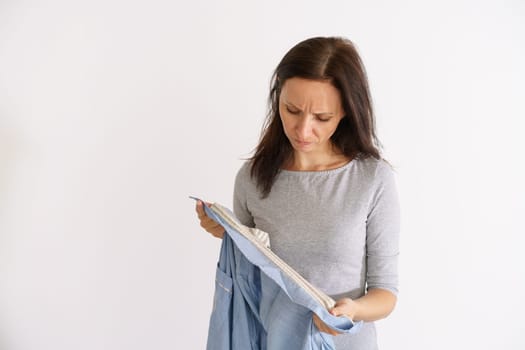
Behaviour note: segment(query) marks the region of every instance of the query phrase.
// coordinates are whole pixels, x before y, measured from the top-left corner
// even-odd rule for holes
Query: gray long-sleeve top
[[[268,233],[272,250],[311,283],[336,300],[344,297],[357,298],[365,294],[366,288],[380,288],[388,290],[397,295],[398,289],[398,278],[397,265],[399,250],[400,216],[398,193],[393,170],[385,161],[371,158],[355,158],[344,166],[335,169],[320,171],[280,171],[268,197],[262,200],[254,180],[250,176],[250,162],[245,162],[238,172],[235,181],[233,206],[235,215],[245,225],[258,228]],[[366,323],[361,331],[354,335],[341,335],[333,338],[337,349],[377,349],[376,331],[373,323]]]

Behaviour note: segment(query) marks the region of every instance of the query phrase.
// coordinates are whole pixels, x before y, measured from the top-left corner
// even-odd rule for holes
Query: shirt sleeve
[[[250,183],[250,171],[249,164],[247,161],[238,171],[235,179],[233,199],[233,211],[235,215],[240,222],[242,224],[249,227],[255,227],[253,217],[248,207],[247,192],[246,190]]]
[[[393,170],[386,162],[381,161],[376,169],[375,179],[373,183],[376,185],[373,191],[367,218],[367,223],[366,227],[367,233],[366,243],[367,255],[367,289],[378,288],[385,289],[396,295],[398,294],[398,267],[400,224],[400,207],[396,183]]]

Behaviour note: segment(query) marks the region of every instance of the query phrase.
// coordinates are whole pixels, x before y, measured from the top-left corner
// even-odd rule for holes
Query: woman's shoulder
[[[376,181],[384,181],[382,180],[393,178],[395,170],[393,166],[384,158],[376,158],[372,156],[367,157],[360,157],[356,159],[357,164],[358,162],[358,167],[363,176],[369,179],[372,179]]]
[[[237,172],[237,177],[241,176],[244,177],[250,177],[252,161],[248,159],[249,160],[244,160]]]
[[[247,184],[252,182],[251,173],[251,167],[252,161],[250,160],[244,160],[242,164],[238,170],[236,175],[235,182],[238,185],[242,184],[243,186]]]

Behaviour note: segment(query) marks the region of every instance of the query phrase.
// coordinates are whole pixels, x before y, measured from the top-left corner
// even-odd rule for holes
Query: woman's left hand
[[[398,297],[390,291],[378,288],[371,288],[365,295],[354,300],[349,298],[343,298],[337,301],[334,307],[330,311],[331,315],[338,316],[344,315],[354,321],[359,321],[372,322],[384,318],[390,314],[394,308]],[[334,335],[340,334],[327,326],[314,314],[313,320],[318,329],[323,332]]]
[[[336,302],[335,306],[330,310],[330,313],[335,316],[345,316],[352,320],[353,320],[356,313],[358,304],[353,300],[349,298],[342,298]],[[342,333],[335,331],[329,327],[322,321],[319,318],[315,313],[313,316],[313,321],[317,328],[322,332],[327,333],[333,335],[338,335]]]

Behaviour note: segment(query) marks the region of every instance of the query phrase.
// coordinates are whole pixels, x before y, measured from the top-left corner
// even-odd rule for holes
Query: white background
[[[378,322],[381,349],[525,349],[525,276],[524,201],[525,33],[525,3],[521,1],[259,1],[101,1],[0,1],[0,350],[204,349],[220,242],[200,230],[189,195],[195,195],[230,206],[235,173],[256,144],[265,113],[270,75],[284,53],[300,40],[319,35],[342,35],[356,42],[368,71],[385,157],[396,166],[402,208],[401,277],[399,305],[388,319]]]

